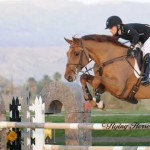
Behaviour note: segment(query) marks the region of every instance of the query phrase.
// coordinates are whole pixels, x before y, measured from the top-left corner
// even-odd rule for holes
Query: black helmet
[[[114,26],[121,24],[122,24],[122,21],[120,17],[116,16],[112,16],[108,18],[106,22],[106,28],[104,29],[110,29]]]

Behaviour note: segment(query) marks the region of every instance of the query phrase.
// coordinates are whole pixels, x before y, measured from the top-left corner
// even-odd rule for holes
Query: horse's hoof
[[[89,97],[88,99],[85,95],[84,97],[85,101],[89,101]]]
[[[96,102],[96,98],[94,97],[93,96],[93,101]]]
[[[95,101],[91,100],[89,100],[89,102],[92,107],[96,107],[97,105]]]
[[[100,109],[104,109],[105,107],[105,105],[103,101],[102,100],[98,103],[96,103],[98,108]]]
[[[84,99],[87,101],[91,100],[92,99],[93,99],[92,95],[84,95]]]

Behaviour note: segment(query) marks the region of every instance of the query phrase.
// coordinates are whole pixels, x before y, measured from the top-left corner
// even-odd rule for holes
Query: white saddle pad
[[[134,69],[136,69],[134,70],[134,74],[136,76],[136,78],[140,78],[140,76],[139,76],[141,74],[141,71],[140,70],[137,63],[137,60],[136,59],[134,59],[135,61]],[[138,71],[136,72],[136,71]],[[138,74],[137,73],[138,72]],[[135,70],[136,70],[136,71]],[[139,74],[139,75],[138,74]]]

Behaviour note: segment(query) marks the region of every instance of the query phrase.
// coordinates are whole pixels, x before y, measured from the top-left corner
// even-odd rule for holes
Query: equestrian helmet
[[[104,29],[110,29],[114,26],[116,26],[123,23],[122,22],[122,21],[120,17],[116,16],[112,16],[108,18],[106,22],[106,28]]]

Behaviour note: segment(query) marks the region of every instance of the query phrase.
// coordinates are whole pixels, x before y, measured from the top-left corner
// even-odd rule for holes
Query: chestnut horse
[[[83,74],[80,79],[83,89],[84,95],[86,100],[89,100],[92,106],[97,105],[99,106],[104,103],[100,100],[100,96],[103,92],[107,91],[117,98],[122,99],[135,104],[139,101],[136,100],[150,98],[150,86],[144,86],[140,84],[140,73],[134,69],[135,61],[134,57],[126,57],[128,47],[119,42],[111,36],[101,35],[88,35],[81,38],[72,38],[72,40],[66,39],[70,46],[67,52],[67,63],[64,78],[70,82],[74,81],[77,74],[80,71],[88,64],[91,58],[95,63],[93,68],[94,72],[94,76],[89,74]],[[87,85],[87,81],[92,86],[95,92],[93,98],[89,91]]]

